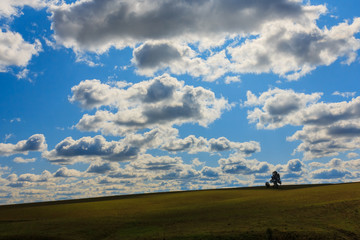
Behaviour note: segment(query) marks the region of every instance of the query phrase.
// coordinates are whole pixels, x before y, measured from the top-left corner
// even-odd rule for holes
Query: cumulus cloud
[[[134,169],[134,171],[137,171],[139,175],[141,175],[151,180],[185,180],[199,177],[200,173],[194,169],[192,165],[184,164],[182,158],[178,157],[162,156],[158,156],[156,157],[149,154],[143,154],[139,160],[131,162],[129,165],[129,167]]]
[[[248,156],[252,154],[261,150],[260,145],[258,142],[253,141],[240,143],[241,142],[233,142],[224,137],[207,139],[202,137],[195,137],[193,134],[183,139],[172,138],[167,141],[161,148],[170,152],[187,151],[190,153],[207,152],[219,152],[233,150]]]
[[[241,72],[255,73],[272,72],[291,80],[296,80],[310,72],[319,66],[325,65],[328,66],[341,57],[346,57],[346,63],[349,64],[356,60],[356,53],[360,48],[360,40],[354,37],[360,30],[360,18],[355,18],[351,24],[347,22],[342,23],[329,29],[318,29],[315,20],[305,25],[287,21],[270,22],[261,32],[258,38],[251,40],[246,40],[241,46],[229,47],[228,50],[232,60],[235,61],[236,71]],[[321,14],[326,9],[319,9]]]
[[[290,80],[296,80],[322,65],[329,65],[340,58],[344,58],[343,63],[350,64],[356,59],[356,53],[360,47],[360,41],[354,36],[360,31],[360,18],[355,18],[352,23],[344,22],[330,28],[319,29],[316,22],[327,10],[325,5],[302,4],[302,1],[283,0],[269,1],[231,1],[221,2],[206,0],[194,2],[161,0],[153,1],[108,1],[95,0],[91,1],[80,1],[51,8],[55,41],[73,49],[78,53],[88,51],[103,53],[111,47],[122,49],[127,46],[134,48],[133,61],[138,68],[137,72],[149,76],[160,70],[167,70],[175,74],[189,74],[196,77],[202,76],[205,81],[213,81],[227,73],[257,73],[272,72]],[[204,58],[204,50],[210,50],[210,55]],[[238,81],[234,78],[227,78],[225,82]],[[226,47],[225,42],[230,40],[232,44]],[[220,50],[214,51],[214,46],[220,46]]]
[[[293,160],[289,160],[286,168],[288,170],[286,171],[293,172],[298,172],[302,171],[302,170],[304,166],[303,162],[298,159],[291,159]]]
[[[357,120],[346,120],[344,121],[340,121],[335,123],[322,126],[318,126],[308,125],[304,126],[302,130],[297,131],[291,136],[286,139],[289,141],[301,140],[302,142],[296,149],[295,151],[300,152],[304,152],[304,158],[309,159],[318,158],[328,156],[335,156],[339,154],[339,152],[351,151],[355,150],[359,148],[360,140],[359,132],[360,126],[360,122]]]
[[[142,45],[135,49],[133,53],[134,57],[132,60],[138,68],[137,73],[143,75],[152,76],[157,72],[161,70],[167,70],[172,73],[177,74],[189,74],[195,77],[202,77],[202,80],[211,82],[216,80],[229,71],[230,62],[226,56],[225,51],[216,52],[211,54],[204,59],[200,57],[198,53],[186,45],[173,42],[151,42],[147,41]],[[233,77],[225,79],[227,83],[238,80]]]
[[[40,9],[45,7],[52,2],[56,2],[55,1],[47,0],[2,0],[0,3],[0,18],[8,18],[12,16],[17,16],[21,14],[21,10],[24,6],[28,6],[36,9]]]
[[[124,168],[119,168],[114,171],[112,171],[107,175],[111,178],[124,179],[132,179],[140,177],[141,175],[137,170],[133,168],[128,165]]]
[[[218,178],[221,174],[221,172],[219,168],[215,168],[206,166],[205,165],[201,171],[202,176],[206,178]]]
[[[243,158],[239,156],[232,156],[230,157],[225,159],[225,158],[220,159],[218,162],[222,171],[225,173],[230,174],[237,174],[250,175],[259,173],[260,174],[269,172],[272,165],[266,162],[261,162],[257,160],[248,160]]]
[[[56,178],[61,178],[59,177],[65,178],[74,177],[78,177],[82,176],[82,173],[79,171],[75,169],[69,169],[65,167],[63,167],[59,169],[52,175]]]
[[[134,50],[134,61],[139,68],[139,74],[152,75],[160,69],[169,69],[170,73],[181,74],[187,73],[196,77],[202,76],[207,81],[214,81],[229,72],[242,74],[247,73],[256,73],[273,72],[290,80],[296,80],[322,65],[329,65],[338,59],[344,57],[347,64],[352,63],[356,58],[356,53],[360,48],[360,40],[353,36],[360,31],[360,18],[355,18],[352,24],[345,22],[331,28],[322,30],[318,28],[314,20],[309,24],[303,25],[289,21],[278,21],[267,24],[260,32],[259,36],[252,40],[247,40],[241,45],[233,44],[225,50],[221,50],[213,53],[209,56],[200,58],[198,53],[186,45],[171,43],[146,43]],[[238,82],[239,78],[228,76],[225,80],[226,85],[232,82]],[[326,11],[323,9],[319,9],[320,13]]]
[[[350,175],[351,173],[347,171],[343,170],[331,169],[321,169],[314,171],[312,174],[312,178],[317,179],[335,179],[344,178],[346,175]]]
[[[72,164],[78,162],[92,162],[100,160],[111,161],[123,161],[136,160],[140,155],[145,153],[150,149],[161,149],[170,152],[176,152],[185,151],[191,154],[202,152],[217,152],[230,151],[235,152],[244,156],[249,156],[261,150],[259,143],[254,141],[246,142],[234,142],[230,141],[224,137],[208,139],[191,135],[182,139],[178,137],[178,130],[173,128],[157,128],[141,134],[130,133],[118,141],[107,141],[104,137],[100,135],[93,137],[85,137],[75,140],[70,137],[66,138],[56,145],[54,149],[50,151],[45,151],[41,156],[56,164]]]
[[[176,157],[164,156],[155,157],[149,154],[145,154],[147,155],[143,155],[141,161],[135,161],[131,163],[130,162],[130,166],[136,169],[140,169],[153,171],[160,170],[169,170],[179,168],[179,167],[183,162],[181,158],[180,157]]]
[[[129,133],[124,138],[117,141],[107,141],[104,136],[99,135],[92,137],[83,137],[75,141],[71,136],[66,138],[57,144],[53,150],[43,152],[42,156],[55,164],[73,164],[77,162],[88,162],[97,163],[101,160],[115,162],[128,161],[137,159],[139,155],[144,153],[149,149],[157,148],[163,145],[170,139],[175,138],[178,134],[178,130],[171,128],[157,128],[141,134]]]
[[[11,66],[26,67],[33,56],[38,54],[43,49],[39,40],[37,40],[33,43],[29,43],[25,41],[19,33],[8,31],[0,31],[0,71],[6,71],[7,67]]]
[[[15,144],[7,143],[0,143],[0,156],[8,156],[16,154],[23,154],[27,155],[29,151],[44,151],[47,147],[46,141],[45,140],[45,136],[41,134],[35,134],[30,137],[26,140],[19,141],[19,142]]]
[[[87,170],[86,172],[91,173],[103,174],[108,172],[117,170],[119,168],[119,164],[112,162],[93,162],[95,163],[91,163],[91,164]]]
[[[141,69],[154,69],[151,71],[156,71],[156,68],[161,68],[163,65],[168,66],[170,62],[176,61],[181,59],[182,55],[185,55],[186,50],[190,50],[190,48],[181,49],[180,46],[175,46],[169,43],[146,43],[133,50],[134,59],[133,60],[137,65]]]
[[[348,102],[344,101],[343,102],[327,103],[321,103],[315,104],[304,110],[299,117],[301,117],[301,121],[305,124],[309,124],[321,126],[322,125],[326,125],[338,122],[342,120],[348,120],[357,119],[360,115],[360,111],[358,110],[360,106],[360,97],[357,97]]]
[[[27,173],[25,174],[21,174],[17,179],[18,182],[45,182],[50,181],[48,180],[52,178],[52,174],[49,171],[45,170],[44,170],[41,175]]]
[[[344,161],[338,158],[333,158],[327,163],[313,162],[309,164],[310,167],[314,169],[319,168],[326,168],[330,169],[334,168],[334,169],[351,171],[352,170],[358,170],[360,166],[360,159],[359,159]]]
[[[35,162],[36,160],[36,158],[29,158],[25,159],[21,157],[15,157],[13,161],[17,163],[26,163]]]
[[[147,40],[176,39],[192,39],[197,42],[200,38],[206,38],[209,42],[212,37],[219,34],[224,36],[235,33],[240,34],[245,34],[258,31],[267,21],[283,19],[295,19],[303,22],[305,11],[315,11],[296,2],[284,0],[269,1],[263,0],[254,2],[250,1],[241,2],[235,1],[220,2],[214,1],[171,1],[167,0],[149,1],[107,1],[95,0],[93,1],[80,1],[74,4],[65,4],[58,8],[53,8],[53,27],[55,31],[57,40],[66,46],[95,51],[104,51],[113,46],[121,48],[130,44]]]
[[[138,147],[125,144],[124,141],[114,141],[108,142],[103,136],[99,135],[94,137],[84,137],[77,140],[72,139],[72,137],[68,137],[57,144],[53,150],[44,152],[42,156],[52,162],[58,164],[72,164],[76,162],[82,162],[95,161],[100,159],[104,159],[112,161],[122,161],[134,159],[137,157],[141,149]]]
[[[255,108],[254,110],[248,111],[248,118],[251,123],[257,122],[256,123],[257,128],[262,128],[273,129],[278,128],[284,126],[288,124],[295,125],[301,125],[302,123],[297,113],[303,110],[308,106],[318,101],[322,94],[320,93],[307,94],[301,93],[297,93],[290,89],[286,90],[276,88],[274,89],[270,89],[266,92],[263,93],[258,97],[250,91],[247,92],[247,101],[245,102],[245,106],[262,106],[262,108]]]
[[[196,167],[199,166],[204,166],[205,164],[205,162],[201,162],[198,158],[194,158],[192,161],[192,165]]]
[[[294,152],[304,152],[304,159],[310,159],[328,156],[335,156],[340,152],[358,150],[360,139],[360,123],[358,119],[360,116],[360,97],[354,98],[350,101],[337,102],[331,103],[318,102],[322,94],[320,93],[307,94],[301,93],[296,93],[292,90],[270,89],[263,93],[258,97],[250,91],[247,94],[247,100],[244,105],[250,107],[256,107],[248,112],[248,116],[249,122],[256,123],[257,128],[274,129],[282,127],[286,125],[303,126],[301,130],[296,131],[292,136],[287,137],[287,141],[292,141],[301,140],[302,142]]]
[[[70,102],[79,102],[80,106],[85,109],[90,109],[102,106],[107,105],[115,104],[114,99],[120,98],[122,91],[118,88],[110,86],[106,84],[102,84],[99,80],[94,79],[92,80],[86,80],[81,82],[77,85],[71,88],[73,95],[69,99]]]
[[[80,131],[100,131],[104,134],[119,135],[123,135],[126,133],[148,128],[152,129],[159,126],[169,127],[173,125],[180,125],[186,123],[196,123],[205,127],[220,117],[223,111],[230,108],[228,101],[223,98],[216,98],[213,92],[204,88],[185,85],[183,81],[178,80],[165,74],[159,77],[132,85],[126,89],[118,89],[114,87],[109,88],[95,80],[82,82],[73,88],[74,95],[70,98],[72,102],[79,101],[85,108],[105,106],[110,106],[116,109],[116,112],[104,109],[99,110],[93,115],[85,114],[76,126]],[[110,96],[113,92],[119,93],[115,98],[99,97],[109,92]]]

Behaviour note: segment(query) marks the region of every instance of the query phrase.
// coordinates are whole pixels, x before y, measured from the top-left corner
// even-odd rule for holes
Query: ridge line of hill
[[[105,201],[133,198],[162,194],[172,194],[189,192],[204,191],[222,191],[238,189],[239,190],[252,190],[265,189],[265,186],[251,186],[249,187],[239,187],[223,188],[207,189],[189,190],[185,190],[162,192],[140,193],[119,195],[107,196],[103,196],[87,198],[72,199],[68,199],[49,201],[38,202],[20,203],[12,204],[0,205],[0,209],[11,208],[25,207],[40,206],[45,206],[63,204],[69,204],[90,202]],[[310,184],[288,185],[282,185],[278,190],[291,190],[305,188],[324,186],[333,185],[348,184],[352,183],[326,183],[324,184]]]

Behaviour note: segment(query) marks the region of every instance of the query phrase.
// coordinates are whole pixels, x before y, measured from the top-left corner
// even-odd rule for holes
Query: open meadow
[[[209,190],[135,195],[29,204],[24,204],[0,206],[0,239],[37,239],[41,240],[50,239],[95,239],[243,239],[360,239],[360,183],[348,183],[350,184],[284,186],[277,190],[263,187]]]

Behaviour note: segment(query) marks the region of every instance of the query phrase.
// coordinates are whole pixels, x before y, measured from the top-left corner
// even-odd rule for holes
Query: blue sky
[[[354,182],[360,180],[360,113],[359,80],[360,18],[357,12],[360,7],[358,0],[336,1],[267,0],[257,1],[114,1],[5,0],[0,2],[0,79],[1,83],[0,106],[0,204],[92,197],[117,194],[262,185],[269,179],[272,171],[277,170],[286,184]]]

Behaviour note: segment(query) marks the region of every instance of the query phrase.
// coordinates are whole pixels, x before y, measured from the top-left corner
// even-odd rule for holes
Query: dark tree
[[[274,188],[278,188],[281,183],[280,174],[276,171],[275,170],[272,174],[270,181],[270,182],[274,184]]]

